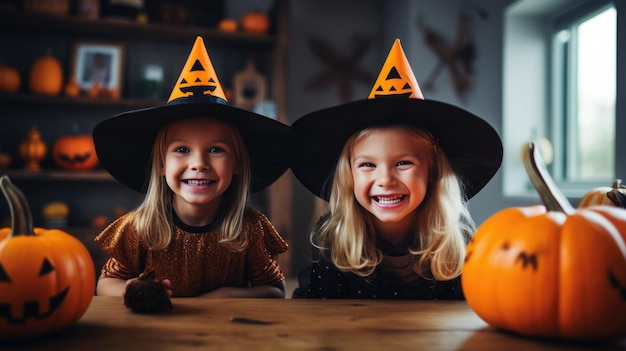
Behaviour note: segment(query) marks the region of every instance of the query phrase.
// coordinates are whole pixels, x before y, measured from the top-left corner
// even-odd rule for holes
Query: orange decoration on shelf
[[[0,65],[0,91],[2,92],[17,93],[21,85],[21,77],[19,71],[15,67],[4,65]]]
[[[240,25],[242,30],[247,33],[260,34],[264,34],[268,32],[270,25],[270,21],[267,15],[259,11],[249,11],[242,16]]]
[[[239,25],[237,21],[237,20],[230,18],[225,18],[221,20],[220,20],[218,24],[218,30],[224,32],[236,32],[238,29]]]
[[[29,86],[32,93],[55,96],[63,90],[63,72],[62,67],[58,59],[53,56],[49,50],[47,54],[36,59],[31,66],[29,74]]]
[[[61,168],[69,170],[90,170],[96,167],[99,162],[94,145],[93,138],[90,134],[79,134],[75,135],[65,135],[56,140],[52,149],[52,157],[55,163]]]
[[[64,88],[64,92],[66,96],[71,97],[76,97],[80,96],[80,87],[75,77],[73,76],[71,77],[70,77]]]
[[[33,125],[26,138],[20,145],[19,150],[19,154],[26,162],[25,169],[30,170],[37,171],[41,170],[40,163],[45,157],[47,152],[47,145],[41,138],[40,132],[35,125]]]

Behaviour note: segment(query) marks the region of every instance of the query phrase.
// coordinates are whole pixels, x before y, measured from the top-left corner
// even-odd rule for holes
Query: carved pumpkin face
[[[560,212],[548,211],[542,206],[521,208],[509,208],[496,213],[481,225],[467,248],[462,281],[465,296],[472,309],[488,323],[494,326],[527,335],[573,339],[590,339],[620,337],[626,335],[626,211],[614,208],[600,207],[588,210],[579,210],[569,215]]]
[[[98,165],[98,160],[92,136],[90,135],[85,134],[81,135],[69,135],[61,137],[53,144],[52,155],[54,161],[59,167],[70,170],[90,170],[94,168]]]
[[[35,229],[36,236],[19,236],[7,237],[11,229],[0,229],[0,340],[14,339],[41,334],[59,329],[77,321],[86,310],[90,303],[95,289],[95,274],[93,262],[89,253],[78,239],[60,230]]]
[[[86,311],[92,299],[95,289],[95,273],[93,261],[89,252],[77,238],[60,230],[52,229],[32,228],[32,216],[26,200],[21,191],[11,184],[6,175],[0,178],[0,188],[10,204],[13,228],[0,228],[0,341],[22,339],[55,331],[76,322]]]

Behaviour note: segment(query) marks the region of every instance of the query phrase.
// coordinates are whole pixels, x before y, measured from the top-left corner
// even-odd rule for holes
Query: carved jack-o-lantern
[[[89,170],[95,168],[98,164],[98,160],[92,136],[87,134],[82,134],[80,135],[68,135],[60,137],[53,145],[52,153],[52,157],[54,161],[59,167],[70,170]]]
[[[12,227],[0,229],[0,341],[21,339],[53,332],[76,322],[86,311],[92,299],[95,287],[95,274],[94,265],[89,252],[77,238],[60,230],[52,229],[33,228],[31,213],[24,195],[9,180],[6,175],[0,178],[0,186],[11,207]]]
[[[526,335],[570,339],[605,339],[626,337],[626,210],[605,206],[575,210],[553,184],[543,165],[535,163],[534,158],[539,157],[532,149],[526,161],[529,174],[545,205],[505,209],[492,216],[481,225],[467,248],[462,283],[465,296],[470,307],[483,319],[492,326]]]

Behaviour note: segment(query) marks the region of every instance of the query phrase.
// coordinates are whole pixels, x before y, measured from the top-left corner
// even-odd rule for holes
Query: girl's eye
[[[369,162],[365,162],[358,165],[360,166],[357,167],[361,168],[362,167],[375,168],[375,165],[373,163]]]
[[[408,161],[401,161],[397,163],[397,166],[404,166],[413,164],[412,162]]]
[[[190,152],[189,148],[182,146],[180,147],[176,147],[174,150],[174,152],[179,153],[186,153]]]
[[[224,149],[223,149],[219,147],[212,147],[209,149],[209,153],[219,153],[224,152]]]

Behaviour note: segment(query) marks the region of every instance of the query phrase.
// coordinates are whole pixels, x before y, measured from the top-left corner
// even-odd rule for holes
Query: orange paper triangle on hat
[[[191,51],[178,79],[167,102],[168,103],[180,98],[210,96],[227,101],[225,95],[213,66],[202,38],[199,35],[196,39]]]
[[[393,96],[404,96],[408,98],[420,99],[424,99],[423,95],[400,43],[400,39],[395,39],[394,43],[375,83],[367,99],[383,98]]]

